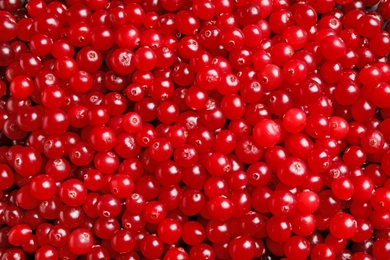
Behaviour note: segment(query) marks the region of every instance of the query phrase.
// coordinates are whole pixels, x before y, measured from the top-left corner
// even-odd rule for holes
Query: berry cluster
[[[162,260],[264,259],[305,260],[390,260],[390,63],[387,55],[390,51],[390,1],[362,0],[82,0],[0,0],[0,259],[70,260],[75,259]]]

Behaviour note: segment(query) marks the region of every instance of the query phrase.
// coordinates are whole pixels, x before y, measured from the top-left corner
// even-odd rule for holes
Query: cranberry
[[[119,230],[115,232],[110,241],[110,244],[112,248],[115,252],[122,253],[127,253],[133,251],[134,248],[136,244],[135,236],[130,231],[126,230]]]
[[[254,131],[253,135],[255,139],[258,144],[264,147],[271,147],[275,145],[279,140],[281,135],[281,131],[280,126],[275,121],[268,119],[263,119],[263,120],[256,124],[253,131]]]
[[[64,202],[66,205],[71,206],[77,206],[81,205],[85,201],[87,193],[86,189],[84,185],[81,181],[75,179],[71,179],[61,184],[59,188],[59,196],[63,203]]]
[[[70,251],[75,254],[85,254],[92,248],[93,244],[93,237],[92,233],[88,230],[84,228],[79,228],[72,231],[72,232],[69,236],[68,246]]]
[[[146,235],[140,242],[140,250],[143,255],[149,258],[157,258],[161,256],[164,250],[164,244],[162,240],[157,236],[153,235]]]
[[[11,228],[8,233],[8,240],[11,245],[16,246],[20,246],[28,242],[28,241],[32,236],[32,231],[30,227],[28,225],[24,224],[18,224],[20,225],[16,225]]]

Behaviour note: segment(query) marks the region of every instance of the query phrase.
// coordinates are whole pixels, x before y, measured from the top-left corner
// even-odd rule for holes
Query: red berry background
[[[38,0],[0,0],[0,260],[77,260],[113,259],[118,260],[277,260],[390,260],[390,59],[390,1],[370,0]]]

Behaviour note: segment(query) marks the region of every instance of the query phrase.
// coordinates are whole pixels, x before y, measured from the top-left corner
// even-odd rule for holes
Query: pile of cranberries
[[[390,260],[390,59],[390,1],[368,0],[65,0],[0,0],[0,260],[72,260],[79,259],[154,260],[273,259],[296,260]]]

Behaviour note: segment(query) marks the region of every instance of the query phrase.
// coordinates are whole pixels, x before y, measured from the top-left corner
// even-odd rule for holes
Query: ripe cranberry
[[[255,139],[256,142],[260,145],[264,147],[271,147],[275,145],[279,140],[281,136],[281,131],[280,127],[275,121],[268,119],[263,119],[263,120],[256,124],[253,131],[253,135]]]
[[[162,254],[164,250],[164,243],[158,236],[154,235],[146,235],[140,242],[140,250],[143,255],[151,259],[160,257]]]
[[[7,165],[2,163],[1,165],[0,163],[0,172],[1,172],[0,176],[1,182],[1,186],[0,190],[5,190],[11,187],[14,183],[15,178],[12,169]]]
[[[277,171],[277,175],[280,181],[285,184],[289,186],[294,187],[301,185],[306,179],[308,175],[308,170],[307,166],[304,161],[298,158],[290,157],[283,161],[281,165],[279,167]]]
[[[11,81],[10,88],[11,95],[15,97],[15,98],[22,99],[26,98],[32,94],[34,90],[34,85],[32,79],[26,76],[21,75],[16,77]]]
[[[56,193],[57,189],[56,184],[54,179],[48,175],[41,174],[36,176],[31,180],[30,185],[30,191],[33,196],[37,199],[42,200],[47,200],[51,198]]]
[[[75,254],[85,254],[92,248],[93,244],[93,234],[87,229],[83,228],[79,228],[72,231],[72,232],[69,236],[68,246],[70,251]]]
[[[115,232],[110,241],[110,244],[112,248],[115,252],[122,253],[127,253],[133,251],[134,248],[136,244],[136,239],[134,235],[134,234],[127,230],[119,230]]]
[[[161,239],[166,243],[168,243],[172,244],[176,242],[180,239],[182,228],[179,221],[175,219],[173,219],[167,218],[160,222],[158,226],[158,234]]]
[[[69,206],[77,206],[81,205],[85,201],[87,194],[86,188],[85,188],[84,184],[80,181],[75,179],[71,179],[61,184],[59,188],[59,196],[62,202]]]
[[[30,227],[28,225],[24,224],[18,224],[20,225],[16,225],[11,228],[8,233],[8,240],[11,245],[16,246],[20,246],[28,242],[29,240],[32,236],[32,231]]]
[[[256,252],[255,242],[254,241],[251,237],[243,236],[239,236],[230,241],[228,249],[229,253],[232,258],[253,259],[254,256]]]
[[[338,213],[332,217],[329,224],[329,228],[331,232],[332,235],[337,237],[340,238],[347,238],[351,237],[355,234],[356,228],[357,227],[356,220],[350,215],[346,213]],[[342,231],[342,233],[339,232]]]

